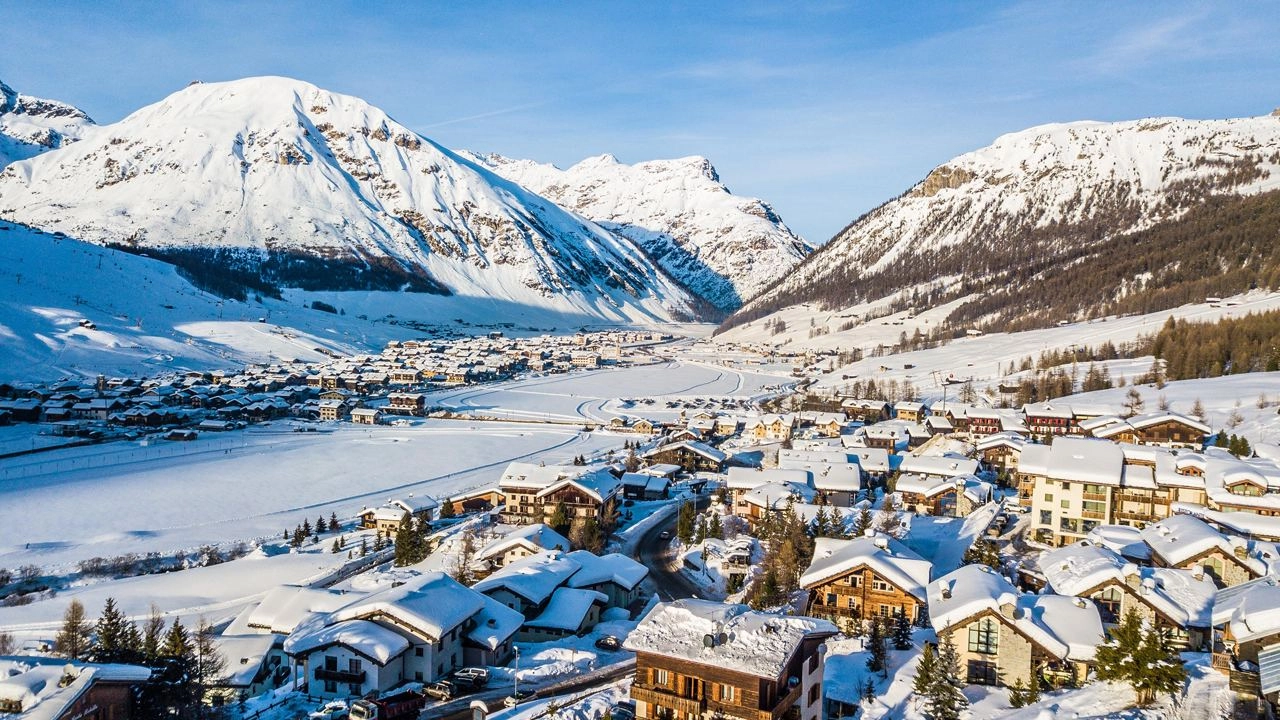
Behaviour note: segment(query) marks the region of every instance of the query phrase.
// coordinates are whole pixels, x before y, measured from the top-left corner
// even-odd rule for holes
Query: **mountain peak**
[[[694,303],[634,245],[413,132],[361,98],[331,92],[292,78],[268,76],[190,85],[63,150],[8,167],[0,176],[7,218],[84,240],[160,250],[213,263],[241,263],[247,272],[276,272],[279,286],[329,290],[410,288],[509,303],[512,308],[533,306],[574,311],[591,318],[638,321],[687,317]],[[306,259],[300,272],[291,258]]]
[[[13,162],[29,158],[78,140],[94,123],[86,113],[67,103],[20,94],[7,84],[0,82],[0,169]]]

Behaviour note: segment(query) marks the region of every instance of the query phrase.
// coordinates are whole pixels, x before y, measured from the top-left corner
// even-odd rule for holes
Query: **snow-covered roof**
[[[1057,437],[1052,444],[1047,446],[1030,444],[1023,448],[1018,461],[1018,472],[1072,482],[1116,485],[1120,483],[1124,468],[1124,453],[1116,444],[1103,440],[1068,437]]]
[[[1107,547],[1125,557],[1146,560],[1150,558],[1150,549],[1142,539],[1141,530],[1135,527],[1124,525],[1098,525],[1087,534],[1086,539],[1096,545]]]
[[[1280,578],[1267,576],[1219,591],[1213,611],[1212,622],[1215,627],[1228,623],[1232,635],[1237,642],[1246,642],[1280,632]]]
[[[727,472],[726,487],[733,490],[748,490],[769,484],[794,483],[808,486],[810,475],[808,471],[776,468],[772,469],[760,469],[741,467],[730,467]]]
[[[568,554],[567,558],[578,563],[581,567],[569,579],[568,586],[578,588],[589,587],[608,582],[612,582],[629,591],[645,579],[649,572],[647,567],[629,557],[616,553],[612,553],[599,556],[584,550],[579,550]]]
[[[1235,556],[1238,548],[1245,553],[1244,561],[1248,564],[1247,543],[1243,538],[1225,536],[1203,521],[1190,515],[1181,514],[1168,517],[1150,525],[1141,531],[1142,538],[1155,554],[1169,565],[1177,566],[1216,547],[1228,556]]]
[[[556,629],[570,631],[576,631],[581,627],[593,604],[607,604],[608,600],[607,596],[600,592],[577,588],[561,587],[555,590],[542,613],[525,623],[526,627]]]
[[[703,456],[714,461],[722,462],[728,457],[725,453],[715,448],[700,442],[694,441],[681,441],[660,446],[644,453],[642,457],[649,457],[682,447],[692,452]]]
[[[543,552],[519,560],[506,566],[472,586],[475,591],[487,594],[499,589],[504,589],[536,605],[540,605],[561,585],[580,569],[580,563],[556,552]]]
[[[1071,407],[1065,404],[1049,402],[1043,402],[1039,403],[1033,403],[1024,405],[1022,409],[1025,417],[1039,417],[1061,419],[1070,419],[1074,416]]]
[[[1054,592],[1066,595],[1084,595],[1105,584],[1113,583],[1131,588],[1135,594],[1181,627],[1208,627],[1216,589],[1212,581],[1203,574],[1179,569],[1140,567],[1127,561],[1113,550],[1082,541],[1071,545],[1044,552],[1039,559],[1040,568]]]
[[[250,685],[260,668],[263,661],[279,639],[275,634],[261,634],[227,635],[217,635],[215,641],[222,656],[226,660],[227,683],[233,686],[246,686]]]
[[[548,466],[522,462],[512,462],[507,467],[499,479],[499,486],[504,488],[509,487],[528,487],[543,488],[567,478],[581,474],[584,470],[575,467],[554,465]]]
[[[566,487],[576,487],[599,502],[603,502],[617,493],[622,484],[620,479],[616,477],[603,467],[574,477],[566,477],[547,485],[538,491],[537,496],[542,497],[556,492]]]
[[[21,656],[0,659],[0,700],[13,703],[22,709],[18,715],[25,720],[53,720],[60,717],[97,681],[127,682],[144,682],[150,679],[152,671],[147,667],[119,664],[92,664],[69,661],[63,658]],[[72,681],[64,686],[61,682],[65,676],[70,676]]]
[[[930,579],[932,564],[894,538],[881,535],[848,539],[816,538],[814,544],[813,560],[800,577],[800,585],[810,588],[862,566],[868,567],[880,577],[892,583],[903,591],[923,601],[925,597],[925,587]]]
[[[490,650],[495,650],[504,642],[516,633],[525,621],[524,615],[488,596],[484,596],[484,607],[473,617],[474,625],[464,634],[465,640]]]
[[[787,482],[771,482],[751,488],[741,497],[744,502],[763,508],[773,510],[783,510],[789,502],[810,503],[815,499],[815,493],[813,487],[807,483]]]
[[[1096,606],[1088,600],[1050,595],[1033,595],[1021,593],[1005,578],[985,565],[967,565],[929,584],[927,593],[930,619],[935,630],[941,631],[990,610],[1056,657],[1077,660],[1091,660],[1097,645],[1104,641],[1102,624]]]
[[[245,619],[248,627],[280,634],[288,634],[316,614],[328,613],[352,601],[352,595],[337,591],[296,586],[280,586],[270,590]]]
[[[744,672],[767,679],[779,679],[789,661],[807,638],[826,638],[839,632],[829,621],[805,617],[779,615],[751,610],[744,605],[692,599],[656,604],[624,641],[624,647],[634,652],[645,652]]]
[[[546,524],[538,523],[529,525],[518,526],[506,535],[489,543],[476,553],[476,559],[483,560],[502,554],[516,547],[523,547],[535,553],[544,550],[567,550],[570,546],[569,540]]]
[[[869,472],[886,473],[891,471],[891,464],[889,452],[884,448],[848,447],[850,454],[858,463],[863,470]],[[843,440],[852,436],[844,436]]]
[[[976,444],[977,450],[983,451],[999,447],[1007,447],[1014,449],[1021,450],[1027,443],[1025,437],[1018,433],[1009,431],[1003,431],[981,438]]]
[[[975,474],[978,470],[978,461],[964,457],[946,456],[921,456],[913,454],[906,454],[902,459],[898,470],[903,473],[911,473],[948,478],[958,476]]]
[[[410,647],[410,641],[402,634],[372,621],[362,620],[349,620],[327,625],[322,618],[314,621],[288,637],[284,644],[284,651],[291,655],[300,655],[335,645],[342,645],[380,665],[385,665]]]
[[[413,577],[401,585],[382,590],[359,599],[335,611],[328,617],[327,622],[334,623],[385,615],[425,637],[437,639],[464,622],[480,610],[485,603],[478,592],[464,586],[442,572],[430,572]]]

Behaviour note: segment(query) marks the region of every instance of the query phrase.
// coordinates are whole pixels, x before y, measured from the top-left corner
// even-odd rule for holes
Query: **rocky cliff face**
[[[587,159],[563,170],[551,165],[493,155],[471,156],[494,171],[635,242],[675,279],[723,311],[732,311],[790,271],[812,251],[808,244],[792,232],[767,202],[731,194],[708,159],[697,157],[624,164],[609,154]]]
[[[77,140],[94,125],[92,119],[81,110],[65,103],[20,94],[0,81],[0,169],[12,162],[27,159]]]

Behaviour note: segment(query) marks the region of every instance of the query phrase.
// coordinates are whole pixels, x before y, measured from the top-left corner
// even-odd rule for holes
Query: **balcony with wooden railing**
[[[1102,520],[1106,520],[1106,513],[1101,511],[1089,510],[1081,510],[1081,517],[1085,519]]]
[[[677,717],[684,717],[688,712],[700,717],[706,709],[706,702],[700,699],[685,697],[665,687],[658,686],[633,684],[630,692],[632,700],[660,706],[666,709],[671,709]]]
[[[1109,499],[1109,493],[1082,492],[1083,500],[1090,501],[1107,502]]]

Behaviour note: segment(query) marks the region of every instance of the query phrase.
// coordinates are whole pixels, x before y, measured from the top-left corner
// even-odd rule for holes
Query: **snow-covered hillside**
[[[91,118],[79,109],[64,103],[20,94],[0,80],[0,168],[18,160],[24,160],[80,139],[94,124]]]
[[[631,243],[409,130],[359,98],[328,92],[304,82],[274,76],[191,86],[57,151],[9,165],[0,175],[0,216],[90,242],[148,248],[230,250],[276,264],[280,285],[324,289],[337,270],[357,277],[382,276],[384,290],[411,283],[464,298],[486,298],[513,308],[546,308],[612,321],[667,320],[691,315],[697,302]],[[300,258],[310,262],[303,278],[295,268]]]
[[[802,264],[778,286],[749,304],[739,318],[759,319],[778,310],[812,301],[829,311],[885,297],[937,292],[980,293],[984,281],[995,287],[1025,281],[1019,270],[1053,274],[1095,251],[1110,238],[1180,218],[1211,195],[1245,196],[1280,188],[1280,116],[1221,120],[1151,119],[1116,123],[1080,122],[1042,126],[1002,136],[989,146],[960,156],[938,167],[909,191],[856,220]],[[1141,289],[1140,278],[1126,278]]]
[[[759,199],[732,195],[706,157],[695,157],[624,164],[611,155],[588,158],[564,170],[552,165],[491,155],[470,155],[499,174],[635,241],[672,276],[722,310],[731,311],[786,274],[812,251],[808,244],[785,225],[769,204]]]

